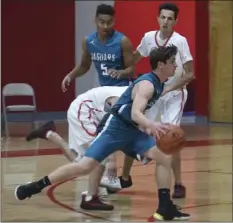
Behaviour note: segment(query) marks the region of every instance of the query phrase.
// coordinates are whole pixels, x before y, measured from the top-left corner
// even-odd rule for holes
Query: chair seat
[[[18,111],[34,111],[36,110],[36,106],[30,105],[9,105],[11,106],[7,106],[6,109],[8,111],[13,111],[11,112]]]

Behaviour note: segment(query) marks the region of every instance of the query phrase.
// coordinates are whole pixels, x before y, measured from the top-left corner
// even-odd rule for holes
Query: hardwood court
[[[60,150],[54,147],[54,145],[44,140],[38,140],[28,143],[23,138],[13,137],[7,141],[2,143],[2,167],[1,171],[2,201],[2,221],[16,221],[20,222],[27,221],[68,221],[72,222],[97,221],[107,221],[111,222],[128,221],[147,221],[156,209],[157,205],[157,201],[156,186],[154,178],[154,166],[153,162],[144,167],[135,161],[132,172],[133,186],[115,195],[110,195],[108,199],[115,205],[115,210],[111,212],[88,212],[79,208],[80,198],[80,193],[86,189],[87,181],[87,177],[58,185],[53,186],[39,195],[35,196],[28,200],[21,202],[15,200],[14,195],[14,189],[16,185],[37,179],[45,175],[57,167],[68,162],[61,154]],[[191,221],[232,221],[232,125],[219,125],[199,126],[191,125],[189,126],[183,126],[187,134],[188,141],[187,146],[182,152],[182,175],[183,181],[187,189],[187,198],[174,201],[177,205],[181,206],[183,210],[191,214]],[[66,134],[66,124],[60,123],[57,130],[64,135]],[[119,153],[118,158],[119,174],[120,174],[123,161],[123,155]],[[15,127],[13,131],[20,131],[25,133],[29,130],[26,126]]]

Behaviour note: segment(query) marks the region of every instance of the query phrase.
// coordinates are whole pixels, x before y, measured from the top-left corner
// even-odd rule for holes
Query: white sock
[[[49,137],[53,132],[54,131],[51,130],[47,131],[46,136],[47,140]]]

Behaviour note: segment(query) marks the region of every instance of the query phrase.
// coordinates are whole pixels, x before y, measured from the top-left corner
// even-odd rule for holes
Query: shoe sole
[[[122,189],[122,188],[117,187],[119,188],[115,187],[113,187],[108,184],[102,183],[100,183],[100,186],[105,188],[108,189],[113,190],[111,191],[116,191],[116,192]]]
[[[17,186],[14,191],[14,195],[16,200],[20,201],[20,200],[17,195],[17,191],[20,186]]]
[[[177,221],[188,221],[190,217],[183,217],[179,218],[175,218],[172,220]]]
[[[89,208],[81,207],[80,205],[80,208],[84,209],[82,210],[95,211],[113,211],[114,209],[115,208],[109,209],[101,209]]]
[[[155,213],[152,217],[157,221],[165,221],[162,216],[156,213],[156,215]],[[173,218],[172,221],[187,221],[191,218],[189,217],[183,217],[179,218]]]

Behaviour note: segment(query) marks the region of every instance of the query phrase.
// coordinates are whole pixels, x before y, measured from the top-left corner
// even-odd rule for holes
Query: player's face
[[[96,22],[97,32],[102,36],[107,36],[111,34],[113,30],[114,24],[114,17],[109,15],[107,15],[101,14],[97,16],[95,22]]]
[[[162,72],[165,78],[167,78],[173,76],[175,72],[177,66],[176,61],[176,59],[174,55],[173,58],[172,56],[169,60],[168,59],[166,63],[162,63],[160,64]]]
[[[173,27],[176,23],[177,22],[174,16],[174,12],[170,10],[163,10],[165,9],[161,10],[160,15],[158,17],[158,21],[160,28],[161,31],[167,32],[171,32],[173,29]]]

